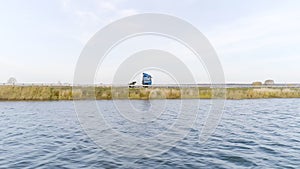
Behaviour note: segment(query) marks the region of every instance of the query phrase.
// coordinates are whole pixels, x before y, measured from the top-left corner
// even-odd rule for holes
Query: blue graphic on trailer
[[[152,76],[146,73],[143,73],[143,77],[142,82],[143,85],[152,85]]]

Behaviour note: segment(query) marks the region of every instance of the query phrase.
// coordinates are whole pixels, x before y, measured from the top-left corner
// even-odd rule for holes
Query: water
[[[300,99],[262,99],[260,100],[235,100],[227,101],[222,120],[215,132],[207,142],[201,144],[198,140],[200,127],[203,120],[202,111],[203,107],[199,109],[199,117],[198,121],[200,125],[192,127],[189,134],[168,151],[156,156],[145,158],[121,157],[98,147],[82,130],[79,123],[74,109],[73,102],[64,101],[54,102],[0,102],[0,168],[300,168]],[[147,101],[135,101],[134,104],[138,107],[146,109]],[[111,105],[113,101],[98,101],[99,106]],[[115,123],[114,127],[126,130],[130,130],[130,128],[122,128],[123,123]],[[201,100],[201,104],[208,106],[211,102],[208,100]],[[169,100],[170,104],[176,105],[179,100]],[[109,107],[105,113],[109,114]]]

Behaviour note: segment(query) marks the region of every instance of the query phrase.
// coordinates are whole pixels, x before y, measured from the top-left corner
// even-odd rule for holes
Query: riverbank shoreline
[[[109,86],[94,87],[88,86],[89,87],[74,86],[76,87],[68,86],[20,86],[0,86],[0,101],[36,101],[79,100],[94,100],[129,99],[137,100],[160,99],[215,99],[222,98],[234,100],[247,99],[257,99],[280,98],[300,98],[300,87],[268,87],[264,86],[260,87],[234,88],[219,88],[197,87],[187,87],[183,88],[173,87],[151,87],[145,88],[141,87],[137,88],[119,87],[113,88]]]

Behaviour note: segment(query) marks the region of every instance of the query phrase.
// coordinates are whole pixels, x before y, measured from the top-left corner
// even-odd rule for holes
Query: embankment
[[[72,90],[72,86],[0,86],[0,100],[10,101],[25,100],[72,100],[91,99],[96,98],[97,100],[122,99],[181,99],[179,98],[190,99],[198,98],[205,99],[209,99],[213,98],[214,92],[211,88],[183,88],[183,89],[172,87],[171,88],[165,87],[134,88],[127,88],[123,87],[111,89],[111,87],[77,87]],[[224,89],[227,99],[248,99],[271,98],[300,98],[300,88],[265,88],[230,88]]]

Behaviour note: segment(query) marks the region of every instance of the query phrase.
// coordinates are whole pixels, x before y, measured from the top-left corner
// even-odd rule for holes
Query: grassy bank
[[[0,100],[56,100],[91,99],[95,98],[99,100],[116,98],[117,99],[167,99],[194,98],[211,99],[213,95],[213,90],[209,88],[184,88],[181,90],[178,88],[156,87],[146,88],[115,88],[111,91],[111,87],[85,87],[75,88],[72,91],[72,87],[58,86],[0,86]],[[229,88],[225,90],[227,99],[247,99],[270,98],[300,98],[300,88]]]

